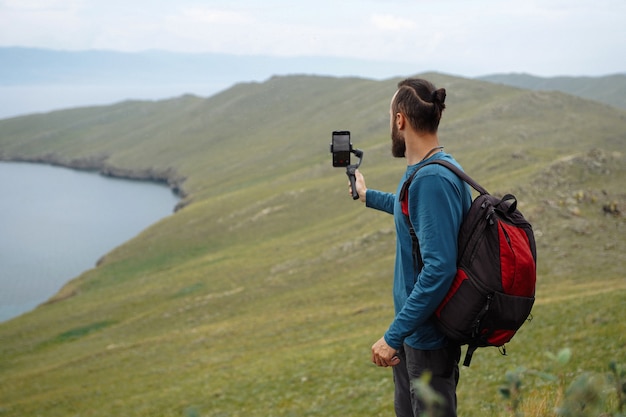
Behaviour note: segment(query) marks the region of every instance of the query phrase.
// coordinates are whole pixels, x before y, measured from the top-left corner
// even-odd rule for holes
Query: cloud
[[[0,9],[5,9],[11,11],[38,12],[67,12],[76,10],[84,6],[84,0],[2,0],[0,3]]]
[[[405,18],[388,15],[372,15],[370,19],[374,26],[379,29],[385,31],[401,31],[415,28],[415,23],[410,20]]]
[[[0,5],[0,37],[3,46],[21,45],[46,47],[60,49],[71,49],[84,44],[89,27],[80,15],[83,5],[83,0],[23,0],[1,0]]]
[[[230,25],[236,25],[247,24],[254,20],[249,16],[240,12],[229,10],[223,10],[201,7],[190,7],[181,10],[181,12],[173,19],[178,19],[182,22],[189,22]]]

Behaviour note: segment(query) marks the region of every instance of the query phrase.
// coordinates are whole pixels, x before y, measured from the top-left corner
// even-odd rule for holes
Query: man
[[[425,406],[414,393],[410,382],[426,372],[431,373],[430,386],[445,400],[445,407],[442,411],[445,416],[456,416],[456,388],[459,376],[458,362],[460,357],[460,347],[450,342],[437,328],[431,317],[449,289],[456,273],[457,241],[460,225],[471,204],[471,194],[468,186],[451,171],[441,165],[428,165],[417,173],[408,190],[408,204],[405,208],[418,239],[422,262],[415,262],[408,220],[397,197],[406,179],[427,160],[442,159],[458,164],[440,145],[437,132],[446,96],[445,89],[437,89],[428,81],[421,79],[408,79],[399,83],[391,102],[390,113],[392,152],[393,157],[407,158],[408,167],[399,184],[396,194],[367,189],[363,175],[357,170],[355,185],[361,200],[366,206],[393,214],[396,228],[396,254],[393,289],[395,318],[382,338],[372,346],[372,362],[381,367],[392,366],[395,386],[395,408],[397,416],[418,417]]]

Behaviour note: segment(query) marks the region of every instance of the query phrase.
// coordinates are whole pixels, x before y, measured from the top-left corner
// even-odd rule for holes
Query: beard
[[[406,151],[406,145],[404,136],[398,131],[396,124],[393,124],[391,133],[392,147],[392,156],[398,158],[404,158]]]

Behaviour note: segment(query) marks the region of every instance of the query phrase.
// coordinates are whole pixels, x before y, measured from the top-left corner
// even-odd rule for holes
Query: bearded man
[[[391,193],[367,189],[363,174],[357,170],[355,186],[360,200],[368,207],[392,214],[395,220],[396,234],[396,252],[393,287],[395,317],[385,333],[372,347],[372,362],[381,367],[393,367],[395,391],[394,403],[396,415],[400,417],[419,417],[424,410],[424,405],[413,389],[412,382],[426,372],[430,374],[430,385],[443,400],[440,412],[445,416],[456,417],[457,403],[456,392],[459,376],[460,346],[449,341],[437,328],[432,318],[434,312],[448,291],[456,273],[457,243],[460,226],[471,204],[471,193],[469,187],[449,169],[436,164],[427,166],[417,172],[407,191],[408,201],[403,204],[398,197],[407,178],[425,163],[433,159],[446,160],[460,166],[451,155],[444,152],[437,134],[442,113],[445,108],[446,91],[423,79],[408,79],[399,83],[390,105],[390,125],[393,157],[407,159],[407,169],[400,181],[396,193]],[[421,262],[414,259],[413,240],[410,232],[411,224],[419,243]]]

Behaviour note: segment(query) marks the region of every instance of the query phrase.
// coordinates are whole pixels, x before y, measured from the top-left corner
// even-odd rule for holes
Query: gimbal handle
[[[363,157],[363,151],[356,149],[351,149],[352,153],[360,159],[357,164],[346,166],[346,175],[348,176],[350,183],[352,192],[352,196],[353,200],[359,199],[359,195],[356,188],[356,179],[355,172],[361,164]]]

